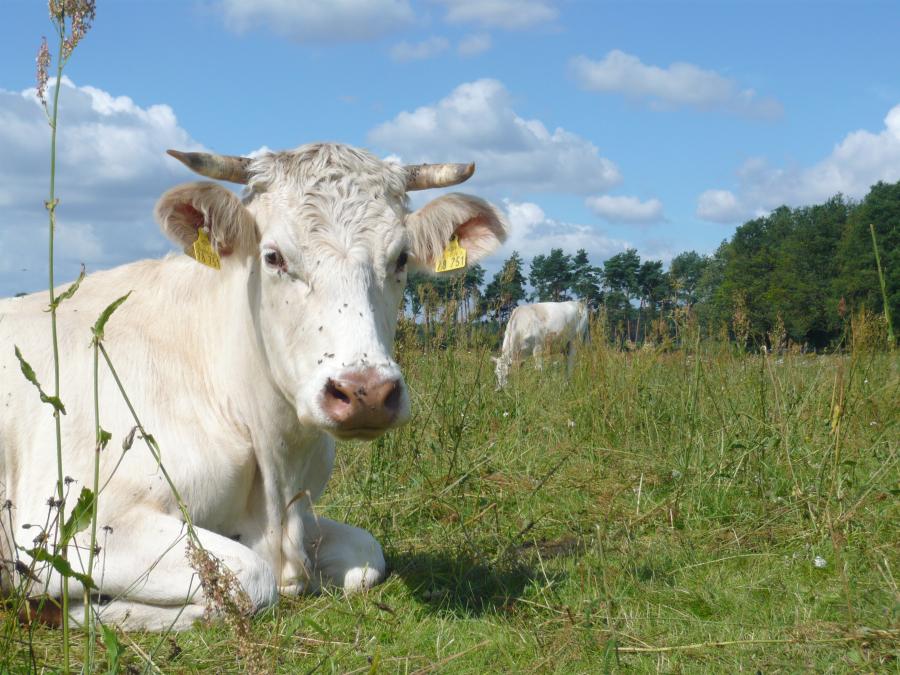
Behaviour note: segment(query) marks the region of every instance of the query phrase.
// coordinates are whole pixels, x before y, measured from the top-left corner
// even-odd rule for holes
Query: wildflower
[[[36,60],[37,68],[36,80],[37,84],[37,95],[43,106],[46,108],[46,90],[49,77],[48,70],[51,62],[51,58],[46,38],[47,37],[43,37]]]
[[[510,413],[508,411],[504,411],[502,415],[505,418],[509,417]]]
[[[264,672],[261,656],[251,640],[249,619],[254,609],[249,597],[232,571],[213,555],[189,538],[187,544],[187,557],[191,567],[198,573],[205,603],[205,620],[210,621],[214,615],[221,615],[227,626],[232,630],[237,642],[237,654],[248,672]]]
[[[51,20],[56,21],[64,30],[66,19],[70,20],[68,35],[64,40],[60,59],[66,60],[84,36],[90,29],[96,14],[95,0],[49,0],[48,5]]]
[[[827,565],[827,561],[821,556],[818,555],[814,557],[813,562],[814,567],[821,569],[825,568]]]

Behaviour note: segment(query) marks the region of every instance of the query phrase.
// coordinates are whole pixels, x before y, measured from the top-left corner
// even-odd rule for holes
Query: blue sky
[[[555,247],[588,249],[594,264],[631,245],[644,257],[667,259],[686,249],[710,252],[745,219],[783,205],[818,203],[838,191],[859,199],[876,180],[900,181],[900,4],[894,0],[695,0],[328,0],[99,0],[96,23],[67,66],[60,131],[60,276],[73,277],[81,261],[91,270],[170,251],[152,220],[152,205],[163,190],[192,176],[163,154],[166,147],[205,148],[232,154],[291,147],[318,140],[342,141],[407,161],[477,161],[479,171],[464,189],[491,199],[508,213],[513,229],[509,243],[488,262],[489,272],[516,247],[527,258]],[[35,57],[41,36],[52,33],[43,1],[5,0],[0,28],[0,296],[39,288],[45,283],[46,197],[49,130],[33,97]]]

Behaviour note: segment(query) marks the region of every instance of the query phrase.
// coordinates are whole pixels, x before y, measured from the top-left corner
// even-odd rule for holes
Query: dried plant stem
[[[670,646],[628,647],[617,647],[617,651],[621,653],[660,653],[732,646],[745,646],[779,644],[832,644],[846,642],[854,642],[864,640],[888,639],[895,640],[900,636],[897,631],[873,631],[872,634],[862,635],[856,635],[834,638],[808,639],[788,638],[756,639],[704,642]]]

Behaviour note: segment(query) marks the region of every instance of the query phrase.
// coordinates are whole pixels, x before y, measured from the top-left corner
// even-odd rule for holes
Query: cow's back
[[[60,373],[60,396],[67,413],[61,417],[65,474],[74,477],[80,485],[90,485],[94,459],[93,357],[91,329],[105,308],[122,295],[133,292],[106,323],[104,344],[140,418],[163,448],[163,458],[174,477],[189,475],[190,464],[206,460],[186,454],[187,448],[206,453],[205,447],[215,448],[218,461],[210,464],[228,471],[219,480],[224,489],[235,481],[236,503],[246,488],[247,440],[226,413],[232,398],[210,388],[227,379],[210,377],[218,357],[227,365],[234,340],[224,326],[235,313],[215,310],[222,304],[213,291],[197,287],[197,274],[185,276],[181,271],[199,268],[190,258],[139,262],[86,277],[76,294],[59,306],[57,314]],[[0,500],[13,499],[18,517],[32,520],[47,510],[43,504],[54,494],[57,477],[55,432],[52,411],[22,374],[13,346],[18,346],[46,393],[54,394],[53,355],[47,292],[0,301],[0,493]],[[100,504],[102,510],[140,499],[168,512],[174,504],[151,455],[138,443],[127,452]],[[135,422],[112,376],[100,360],[100,424],[118,440],[101,455],[101,481],[111,474],[120,455],[119,444],[133,428]],[[198,450],[197,438],[205,439]]]

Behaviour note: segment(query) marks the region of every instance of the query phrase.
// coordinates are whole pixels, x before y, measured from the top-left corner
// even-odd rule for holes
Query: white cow
[[[336,439],[372,439],[409,418],[408,394],[392,351],[397,315],[409,267],[431,269],[453,235],[466,250],[471,264],[503,242],[507,228],[499,211],[479,198],[458,194],[444,195],[409,213],[406,191],[461,183],[473,173],[474,165],[401,165],[384,162],[364,151],[336,144],[315,144],[251,159],[169,151],[197,173],[248,185],[242,200],[216,182],[180,184],[162,195],[154,211],[164,233],[189,252],[202,227],[221,259],[221,269],[212,269],[183,254],[137,262],[87,276],[77,293],[59,307],[63,454],[65,475],[74,478],[69,508],[80,486],[91,486],[95,454],[90,327],[111,300],[132,291],[107,325],[105,344],[141,420],[162,449],[162,461],[187,505],[202,544],[234,572],[256,610],[275,603],[278,594],[314,591],[324,583],[357,591],[381,581],[386,565],[379,543],[365,530],[317,516],[311,508],[331,476]],[[101,620],[130,629],[188,628],[204,612],[204,599],[185,556],[184,525],[175,501],[150,453],[137,440],[116,469],[118,443],[101,452],[99,515],[101,549],[94,576],[104,599],[97,607]],[[20,372],[13,345],[18,345],[46,390],[53,390],[47,292],[0,301],[0,505],[9,500],[0,513],[0,582],[6,591],[20,580],[12,561],[31,562],[15,544],[30,548],[37,528],[24,526],[48,521],[48,499],[56,495],[55,433],[51,412]],[[119,440],[135,425],[110,375],[102,367],[99,386],[101,425]],[[88,537],[83,531],[69,547],[67,556],[77,570],[85,563]],[[58,597],[61,578],[41,563],[37,576]],[[71,616],[81,618],[84,608],[74,607]]]
[[[571,375],[577,344],[589,338],[588,323],[588,313],[586,305],[578,300],[568,302],[546,302],[519,306],[514,309],[507,324],[500,357],[494,358],[498,389],[506,386],[510,366],[519,362],[523,353],[529,353],[534,357],[538,370],[542,369],[542,356],[547,351],[558,351],[568,353],[567,372]]]

